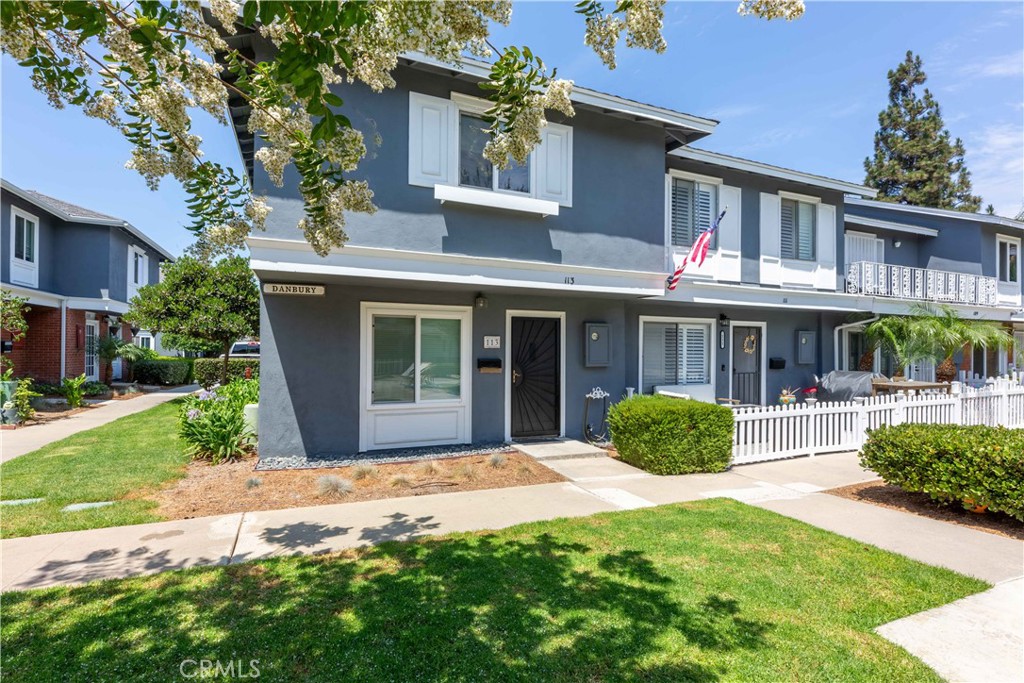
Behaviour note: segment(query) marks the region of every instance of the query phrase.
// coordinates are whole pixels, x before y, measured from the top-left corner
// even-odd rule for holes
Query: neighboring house
[[[132,331],[122,318],[131,299],[143,285],[158,281],[161,263],[172,261],[172,255],[128,222],[19,187],[3,179],[0,191],[0,239],[5,256],[0,261],[0,281],[5,289],[28,300],[28,335],[13,344],[7,357],[13,362],[16,376],[28,376],[40,381],[58,382],[60,378],[84,374],[91,380],[107,381],[119,378],[120,364],[115,362],[111,376],[106,376],[96,352],[98,340],[110,334],[132,341]],[[154,344],[153,335],[139,330],[136,342]]]
[[[599,385],[616,400],[630,390],[670,389],[710,401],[726,397],[745,403],[773,403],[782,386],[805,387],[838,364],[840,334],[854,313],[906,312],[908,301],[846,292],[846,196],[873,197],[872,188],[696,149],[690,144],[712,133],[717,122],[581,88],[574,90],[575,118],[553,120],[527,164],[499,172],[482,157],[480,82],[489,68],[470,61],[463,70],[412,57],[395,70],[396,88],[377,94],[360,85],[343,86],[346,113],[369,142],[381,136],[354,176],[370,180],[378,209],[374,215],[347,214],[348,243],[325,258],[316,257],[296,228],[303,206],[294,177],[277,189],[251,160],[256,142],[247,132],[242,102],[230,108],[253,188],[273,205],[266,232],[248,238],[252,262],[262,288],[260,450],[263,456],[327,457],[388,448],[583,435],[585,395]],[[675,254],[685,254],[700,231],[725,207],[729,207],[704,267],[690,267],[674,293],[664,288]],[[961,311],[1008,321],[1016,314],[1010,306],[975,305]],[[269,55],[269,43],[252,33],[232,37],[262,59]]]

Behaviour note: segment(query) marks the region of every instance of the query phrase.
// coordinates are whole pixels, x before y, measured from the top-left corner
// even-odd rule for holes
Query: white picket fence
[[[914,423],[982,425],[1024,428],[1024,374],[1012,373],[979,390],[954,384],[954,394],[936,393],[884,395],[845,402],[734,408],[735,427],[733,449],[733,464],[742,464],[833,452],[859,450],[865,441],[867,430],[881,426]]]

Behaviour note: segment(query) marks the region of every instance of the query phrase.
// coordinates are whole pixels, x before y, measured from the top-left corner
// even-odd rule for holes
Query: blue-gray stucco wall
[[[52,291],[56,285],[55,234],[55,224],[60,222],[34,205],[4,191],[0,191],[0,251],[3,255],[0,265],[0,278],[3,282],[10,283],[11,231],[12,205],[38,218],[38,232],[37,249],[39,260],[38,290]]]
[[[437,202],[432,189],[408,184],[409,91],[447,98],[453,90],[481,96],[472,84],[402,66],[396,73],[397,87],[378,94],[361,85],[345,86],[338,91],[346,102],[342,110],[365,135],[370,150],[353,177],[369,179],[378,211],[373,216],[351,213],[346,215],[349,244],[434,253],[457,254],[660,272],[665,268],[664,233],[664,132],[660,127],[618,119],[580,110],[568,124],[573,127],[573,207],[560,207],[560,215],[543,218],[523,213]],[[255,192],[268,195],[273,210],[268,219],[267,236],[302,239],[295,226],[302,215],[295,173],[287,173],[283,189],[273,186],[257,162],[254,176]],[[379,133],[381,144],[375,147],[373,140]]]
[[[505,358],[506,310],[564,311],[566,315],[565,342],[565,432],[568,437],[582,438],[584,395],[596,385],[610,392],[614,400],[623,395],[627,386],[638,387],[639,315],[717,318],[724,313],[729,319],[767,322],[766,355],[786,360],[785,370],[768,370],[766,378],[768,403],[783,386],[811,387],[814,377],[833,368],[832,329],[843,321],[838,315],[807,311],[759,311],[747,308],[699,306],[578,296],[544,296],[504,292],[487,292],[488,307],[472,309],[472,437],[475,442],[503,441],[506,409],[504,395],[505,374],[481,374],[476,371],[477,358]],[[260,452],[265,457],[296,455],[327,458],[357,453],[359,445],[360,305],[362,301],[472,306],[477,293],[472,290],[432,290],[328,283],[324,297],[263,297],[261,304],[261,355]],[[604,322],[610,325],[613,363],[607,368],[586,368],[583,359],[584,322]],[[717,356],[715,372],[718,396],[728,395],[730,339],[724,349],[717,349],[719,328],[716,322],[712,336]],[[818,332],[818,348],[814,364],[796,364],[797,330],[812,330]],[[500,335],[503,341],[501,351],[485,350],[482,345],[484,335]]]

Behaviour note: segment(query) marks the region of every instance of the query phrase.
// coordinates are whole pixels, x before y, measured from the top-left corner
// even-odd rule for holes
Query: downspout
[[[67,325],[66,315],[67,313],[67,299],[63,298],[60,301],[61,327],[60,366],[60,377],[63,378],[66,376],[66,347]]]
[[[834,327],[834,361],[833,370],[839,370],[840,360],[840,351],[839,346],[840,332],[849,328],[864,326],[879,319],[879,316],[876,315],[864,320],[842,324]]]

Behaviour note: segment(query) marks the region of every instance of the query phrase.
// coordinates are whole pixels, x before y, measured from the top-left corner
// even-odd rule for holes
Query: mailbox
[[[774,370],[778,370],[785,369],[786,365],[786,362],[784,358],[769,358],[768,365],[769,369]]]
[[[611,363],[611,348],[610,325],[606,323],[594,322],[589,322],[584,325],[585,329],[584,340],[584,358],[586,367],[608,367]]]
[[[482,374],[500,374],[502,371],[502,362],[500,358],[477,358],[477,364],[478,372]]]

